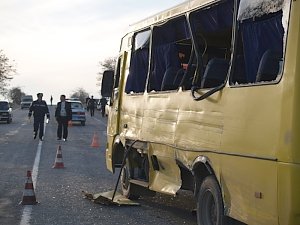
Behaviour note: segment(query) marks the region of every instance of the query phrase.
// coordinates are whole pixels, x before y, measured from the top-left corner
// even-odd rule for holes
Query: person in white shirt
[[[65,95],[61,95],[60,98],[61,101],[57,103],[57,107],[55,113],[55,117],[58,123],[57,134],[57,140],[61,140],[63,138],[64,141],[66,141],[68,136],[68,122],[72,119],[72,115],[71,104],[65,100]]]

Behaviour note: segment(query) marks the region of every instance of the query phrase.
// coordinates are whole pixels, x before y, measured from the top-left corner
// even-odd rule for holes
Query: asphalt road
[[[195,207],[192,194],[187,192],[180,192],[177,197],[158,194],[154,197],[143,197],[137,201],[141,206],[107,206],[93,203],[83,197],[82,191],[97,193],[112,190],[116,182],[117,174],[113,175],[106,169],[105,160],[106,128],[107,118],[100,117],[100,112],[96,111],[96,116],[91,118],[87,113],[86,126],[74,125],[69,128],[68,142],[56,141],[56,123],[53,117],[54,113],[54,106],[50,106],[51,116],[50,123],[46,125],[46,129],[44,141],[33,140],[32,136],[33,124],[27,120],[27,110],[14,109],[14,115],[12,124],[0,123],[0,225],[73,225],[116,224],[175,225],[197,225],[196,216],[192,211]],[[24,206],[19,204],[22,198],[26,180],[26,170],[33,170],[33,182],[35,186],[35,195],[39,204],[32,206]],[[62,150],[64,169],[53,169],[57,149],[60,144]],[[99,139],[100,147],[95,148],[90,146],[95,133]]]

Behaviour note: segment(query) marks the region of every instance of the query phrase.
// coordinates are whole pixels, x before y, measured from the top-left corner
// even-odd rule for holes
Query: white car
[[[69,100],[67,101],[71,103],[72,115],[72,122],[80,122],[82,126],[84,126],[86,121],[86,119],[85,108],[83,106],[81,101],[77,101]]]

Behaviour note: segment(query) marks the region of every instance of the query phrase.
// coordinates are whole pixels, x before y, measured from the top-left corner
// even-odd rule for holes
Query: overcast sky
[[[99,89],[96,85],[96,76],[100,69],[99,62],[106,58],[117,56],[121,38],[125,33],[129,25],[158,12],[183,2],[183,0],[61,0],[0,0],[0,47],[9,59],[15,62],[18,73],[10,83],[10,87],[19,87],[27,94],[33,94],[35,99],[37,92],[43,92],[45,101],[49,102],[50,96],[53,95],[54,102],[59,101],[59,94],[70,94],[79,87],[84,89],[96,98],[99,98]]]

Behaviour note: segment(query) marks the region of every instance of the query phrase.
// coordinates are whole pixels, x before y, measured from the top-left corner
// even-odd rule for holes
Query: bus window
[[[174,90],[178,88],[181,82],[188,64],[191,53],[192,45],[190,35],[185,15],[181,17],[174,19],[162,25],[153,28],[153,36],[151,50],[151,70],[149,78],[148,91],[161,91]]]
[[[131,60],[129,72],[126,82],[125,91],[127,93],[140,93],[144,92],[145,88],[149,64],[149,43],[151,31],[150,30],[146,30],[138,33],[135,35],[134,42],[133,50],[131,56]]]
[[[281,72],[281,67],[283,59],[284,34],[283,19],[283,1],[275,1],[267,7],[262,7],[266,2],[262,1],[255,3],[258,5],[252,4],[250,1],[242,0],[240,2],[237,23],[237,41],[233,66],[233,72],[230,81],[231,85],[244,84],[248,84],[260,82],[266,82],[275,81]]]
[[[121,65],[121,58],[118,58],[116,70],[114,76],[114,89],[119,87],[120,73],[122,72],[120,71]]]
[[[225,82],[229,66],[229,60],[231,56],[232,25],[233,19],[233,1],[230,0],[223,3],[217,4],[211,7],[193,12],[190,16],[190,20],[193,36],[195,40],[195,48],[197,59],[197,73],[194,81],[194,85],[203,88],[210,88],[218,86]]]

